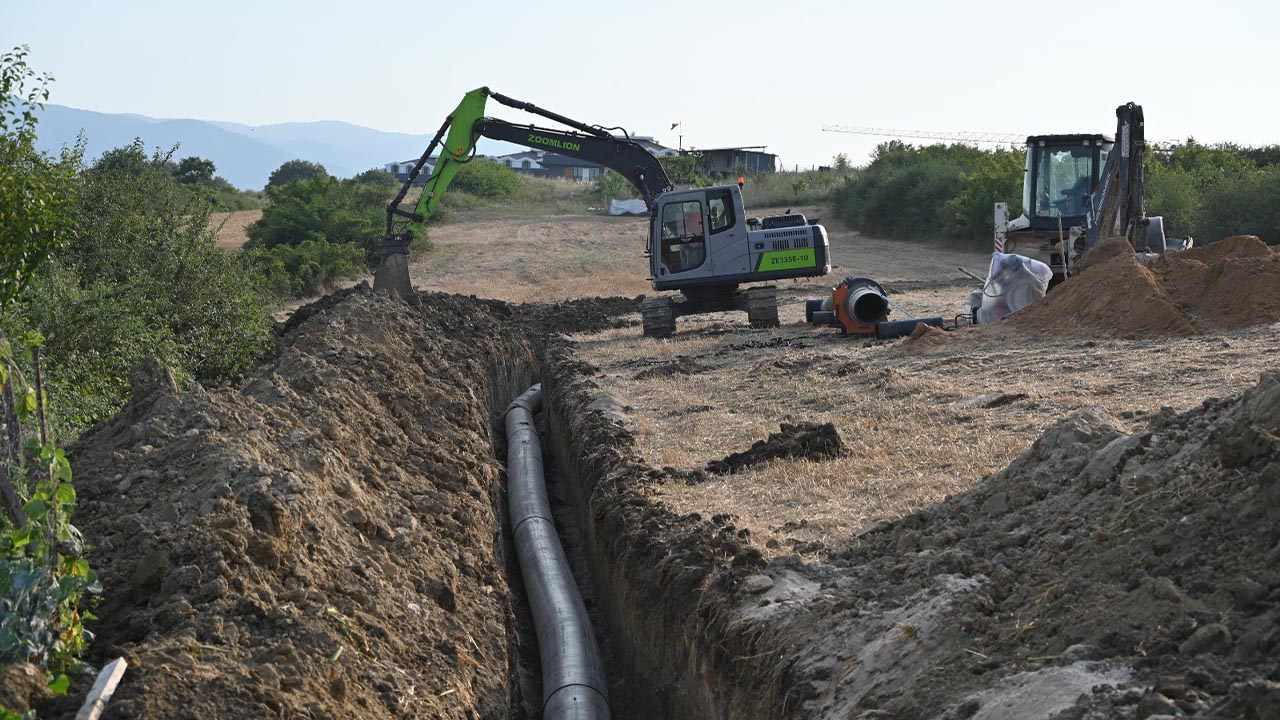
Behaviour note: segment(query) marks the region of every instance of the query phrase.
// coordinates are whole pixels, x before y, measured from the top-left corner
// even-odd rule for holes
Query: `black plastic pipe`
[[[543,717],[547,720],[607,720],[610,716],[604,667],[587,613],[557,534],[546,490],[540,440],[534,425],[534,415],[541,403],[541,387],[539,383],[533,386],[509,405],[505,413],[505,426],[507,438],[508,497],[509,515],[520,568],[534,621],[542,667]]]

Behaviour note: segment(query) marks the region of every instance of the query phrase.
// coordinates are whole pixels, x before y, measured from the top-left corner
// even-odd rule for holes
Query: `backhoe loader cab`
[[[1054,135],[1032,136],[1027,139],[1026,162],[1022,203],[1031,229],[1057,232],[1060,218],[1063,227],[1084,226],[1089,204],[1089,195],[1097,185],[1101,170],[1114,144],[1113,137],[1094,135]]]
[[[1117,123],[1115,136],[1088,134],[1032,136],[1028,138],[1022,202],[1025,214],[1009,221],[1006,203],[996,203],[994,215],[994,248],[996,252],[1018,254],[1046,263],[1054,273],[1051,286],[1071,275],[1075,262],[1100,240],[1121,235],[1127,237],[1140,258],[1156,256],[1170,250],[1191,248],[1192,238],[1166,238],[1162,217],[1145,214],[1145,125],[1142,107],[1131,102],[1116,108]]]

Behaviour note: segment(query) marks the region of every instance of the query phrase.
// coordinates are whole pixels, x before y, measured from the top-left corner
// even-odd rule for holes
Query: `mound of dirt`
[[[842,457],[850,454],[833,423],[800,422],[795,424],[781,423],[779,432],[771,433],[767,439],[755,442],[749,450],[731,454],[722,459],[707,464],[706,472],[712,474],[733,474],[777,459],[790,458],[804,458],[820,460]]]
[[[517,650],[494,497],[500,470],[491,445],[491,413],[531,381],[532,350],[484,304],[453,296],[429,295],[418,310],[364,287],[332,296],[301,311],[283,328],[276,356],[237,387],[179,392],[167,372],[154,362],[136,373],[133,400],[115,419],[85,435],[71,450],[81,499],[77,514],[105,588],[92,652],[98,662],[122,654],[131,665],[109,709],[109,717],[188,718],[507,717],[519,691],[511,679]]]
[[[1210,264],[1231,258],[1265,257],[1275,254],[1273,250],[1257,236],[1251,235],[1239,235],[1225,238],[1217,242],[1195,247],[1173,256]]]
[[[1236,236],[1202,248],[1167,255],[1149,269],[1138,262],[1127,239],[1120,237],[1107,239],[1084,255],[1075,274],[1040,301],[1006,319],[1002,325],[1024,331],[1063,335],[1095,335],[1124,338],[1141,338],[1186,335],[1280,321],[1280,257],[1254,236]]]
[[[1134,252],[1131,243],[1124,236],[1116,236],[1102,240],[1084,254],[1071,269],[1073,273],[1079,273],[1091,267],[1111,261],[1118,257],[1133,256]]]
[[[1067,689],[1065,703],[1075,708],[1060,717],[1082,718],[1188,714],[1210,717],[1273,717],[1280,691],[1280,563],[1280,373],[1271,373],[1239,398],[1211,401],[1185,414],[1160,413],[1147,428],[1133,433],[1100,408],[1087,408],[1053,426],[1009,467],[971,492],[872,530],[836,558],[852,577],[850,585],[888,616],[923,612],[919,603],[944,592],[952,604],[941,624],[919,620],[873,688],[844,686],[846,707],[875,708],[897,717],[950,717],[995,717],[1015,690],[1069,671],[1118,678],[1091,693]],[[867,624],[871,606],[862,606],[856,622]]]
[[[1194,258],[1174,255],[1162,260],[1157,267],[1170,297],[1176,299],[1181,310],[1199,326],[1206,329],[1232,329],[1280,321],[1280,254],[1273,253],[1264,245],[1267,255],[1248,255],[1222,258],[1215,261],[1201,261]]]

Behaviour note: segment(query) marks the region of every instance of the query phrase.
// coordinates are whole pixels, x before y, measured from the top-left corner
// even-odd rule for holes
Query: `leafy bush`
[[[1257,235],[1270,245],[1280,244],[1280,165],[1270,165],[1261,169],[1229,177],[1207,188],[1203,194],[1195,227],[1201,241],[1214,241],[1231,235],[1248,234]]]
[[[62,221],[69,214],[75,175],[80,153],[79,148],[64,152],[60,160],[53,160],[35,150],[36,112],[48,97],[47,83],[52,79],[47,75],[37,75],[26,63],[27,50],[24,45],[0,56],[0,236],[0,308],[18,297],[42,262],[65,240],[66,226]]]
[[[267,188],[280,187],[296,181],[323,178],[328,178],[329,174],[324,166],[318,163],[302,160],[289,160],[272,172],[268,179]]]
[[[697,168],[697,158],[693,155],[680,155],[676,156],[667,156],[658,158],[659,162],[673,184],[679,186],[685,186],[700,187],[712,184],[711,179],[700,173]]]
[[[63,450],[47,440],[43,387],[26,382],[17,360],[38,366],[39,358],[34,352],[42,338],[32,333],[18,358],[8,341],[0,340],[0,385],[5,388],[5,412],[13,411],[19,423],[39,428],[38,438],[28,442],[24,452],[9,446],[10,437],[0,441],[0,482],[8,483],[6,509],[0,531],[0,662],[30,662],[47,670],[54,679],[50,686],[65,692],[68,682],[65,674],[81,667],[78,659],[93,636],[82,624],[94,617],[82,608],[81,599],[87,594],[101,593],[101,585],[84,557],[85,547],[80,533],[70,522],[76,499],[71,467]]]
[[[522,187],[520,174],[503,164],[483,159],[476,159],[461,166],[457,174],[452,181],[447,192],[459,191],[485,199],[502,199],[513,198],[520,194]]]
[[[1022,214],[1021,201],[1025,156],[1023,152],[999,149],[975,159],[969,169],[962,174],[960,190],[945,203],[944,211],[946,235],[983,244],[992,238],[994,203],[1000,201],[1008,203],[1011,218]]]
[[[264,210],[262,218],[248,228],[249,239],[242,256],[262,274],[269,290],[279,296],[296,297],[313,295],[332,288],[341,279],[358,275],[376,260],[378,246],[385,232],[385,205],[393,193],[387,183],[366,173],[350,181],[327,177],[312,177],[266,188],[269,205]],[[425,239],[419,239],[418,247],[425,243]]]
[[[70,521],[77,494],[71,484],[71,469],[64,452],[51,441],[38,347],[44,339],[37,333],[27,333],[18,352],[0,325],[0,414],[7,426],[0,440],[0,493],[3,497],[3,511],[0,515],[0,663],[33,662],[49,674],[53,691],[65,693],[70,681],[65,673],[75,670],[91,636],[82,623],[93,617],[82,609],[82,596],[102,591],[84,556],[83,540]],[[0,179],[0,238],[0,314],[12,310],[49,256],[58,249],[72,224],[66,212],[74,206],[74,173],[79,161],[79,148],[55,163],[34,150],[36,110],[47,97],[48,76],[37,76],[25,62],[25,46],[0,56]],[[22,424],[38,428],[38,435],[21,449]],[[36,383],[28,383],[22,365],[34,365]]]
[[[385,204],[389,199],[384,188],[330,177],[314,177],[267,188],[266,193],[269,203],[260,219],[248,228],[249,241],[245,248],[272,248],[282,245],[299,245],[305,242],[326,242],[336,244],[350,244],[363,249],[370,260],[374,258],[378,243],[385,231]]]
[[[376,168],[372,168],[355,175],[351,180],[355,183],[383,188],[390,191],[388,198],[401,186],[401,182],[397,180],[395,176],[381,169]]]
[[[77,229],[77,241],[56,254],[34,280],[23,301],[0,318],[0,326],[15,332],[35,329],[45,336],[52,395],[57,398],[54,429],[68,435],[109,416],[128,399],[128,372],[147,355],[155,355],[181,378],[216,384],[249,368],[270,344],[271,326],[257,278],[245,262],[214,246],[215,235],[209,226],[209,206],[190,194],[170,173],[168,155],[147,156],[140,141],[109,154],[111,159],[81,173],[70,223]]]
[[[606,171],[598,178],[596,191],[604,200],[633,198],[640,196],[635,187],[620,174],[612,171]]]
[[[1015,213],[1020,206],[1022,163],[1020,154],[1007,151],[989,152],[963,145],[914,147],[896,140],[878,146],[871,163],[834,192],[832,200],[837,215],[848,224],[866,233],[904,239],[956,239],[975,243],[990,242],[993,202],[1006,201]]]
[[[1280,146],[1257,148],[1243,148],[1230,144],[1204,146],[1190,139],[1185,143],[1163,153],[1148,155],[1147,208],[1149,215],[1164,215],[1166,232],[1173,235],[1193,235],[1199,242],[1214,241],[1233,234],[1256,234],[1271,244],[1280,243],[1280,197],[1277,193],[1280,166],[1274,163],[1280,157]]]
[[[333,289],[340,280],[362,273],[367,268],[365,250],[353,244],[336,244],[323,241],[306,240],[296,245],[278,245],[272,248],[254,248],[245,250],[245,259],[261,273],[266,288],[275,295],[281,297],[304,297],[316,295]]]

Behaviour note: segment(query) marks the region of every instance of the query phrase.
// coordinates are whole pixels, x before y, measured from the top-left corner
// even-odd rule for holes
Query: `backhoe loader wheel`
[[[754,328],[767,328],[780,327],[775,286],[751,288],[746,291],[746,306],[750,326]]]
[[[675,330],[675,324],[674,307],[672,298],[666,296],[646,298],[642,303],[641,307],[643,330],[645,336],[662,338],[671,336]]]

